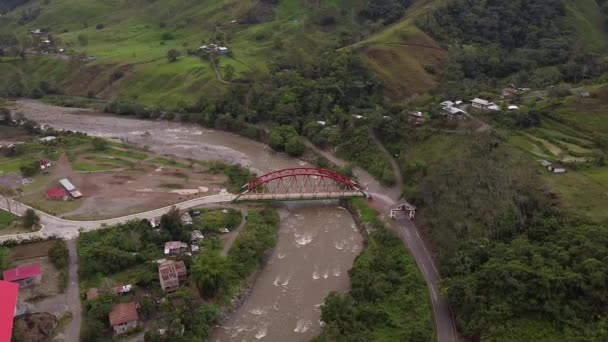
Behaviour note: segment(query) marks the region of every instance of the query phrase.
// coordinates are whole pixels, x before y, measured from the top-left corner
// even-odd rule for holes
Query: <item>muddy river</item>
[[[362,243],[351,216],[333,202],[321,203],[298,204],[294,203],[284,205],[281,210],[281,226],[278,244],[266,267],[262,270],[249,296],[238,310],[220,327],[216,328],[212,334],[212,341],[251,341],[255,340],[280,341],[308,341],[320,332],[320,305],[330,291],[347,291],[349,287],[348,271],[356,255],[360,252]],[[51,106],[32,101],[19,101],[16,109],[35,121],[55,128],[84,132],[94,136],[112,137],[128,141],[140,146],[145,146],[157,153],[201,160],[219,160],[232,162],[247,166],[260,173],[283,168],[307,165],[302,161],[275,153],[265,145],[230,133],[205,129],[195,125],[162,121],[148,121],[99,115],[86,110]]]

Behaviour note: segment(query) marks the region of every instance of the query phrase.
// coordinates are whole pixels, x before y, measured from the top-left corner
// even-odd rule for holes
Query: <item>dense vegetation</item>
[[[357,257],[349,273],[351,280],[351,291],[347,294],[332,293],[328,296],[322,309],[321,319],[326,324],[321,335],[316,340],[323,341],[433,341],[434,331],[431,308],[427,287],[414,261],[399,238],[386,228],[373,211],[362,201],[356,201],[356,205],[362,212],[363,221],[374,229],[363,252]]]
[[[605,226],[586,224],[582,218],[568,218],[558,211],[543,189],[538,174],[517,158],[518,154],[495,137],[481,137],[476,141],[461,145],[462,153],[457,156],[446,158],[428,172],[418,188],[417,203],[423,207],[419,221],[438,248],[441,271],[444,278],[444,287],[455,312],[460,329],[464,335],[485,339],[502,340],[517,339],[530,340],[537,336],[539,327],[547,327],[540,335],[552,336],[557,340],[600,340],[605,338],[600,327],[604,325],[605,289],[607,282],[602,263],[608,256],[605,241],[608,236]]]
[[[488,90],[507,83],[498,81],[505,79],[520,86],[544,87],[556,84],[562,81],[575,82],[600,74],[606,70],[605,64],[587,52],[581,44],[577,44],[577,38],[573,24],[566,20],[565,0],[533,1],[475,1],[460,0],[451,2],[419,20],[420,24],[437,38],[451,47],[451,58],[444,72],[444,81],[441,87],[442,92],[448,96],[471,95],[474,90]]]

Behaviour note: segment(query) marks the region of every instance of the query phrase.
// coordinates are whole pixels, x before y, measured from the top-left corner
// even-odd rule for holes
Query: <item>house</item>
[[[26,265],[7,270],[3,272],[3,280],[19,284],[21,288],[25,287],[40,284],[41,280],[41,269],[40,264],[29,264],[31,265]]]
[[[180,241],[170,241],[165,243],[165,247],[164,252],[165,255],[178,255],[188,251],[188,246],[187,244]]]
[[[15,315],[17,302],[19,285],[6,281],[0,281],[0,341],[10,341],[13,327],[13,320]]]
[[[552,164],[547,167],[550,172],[555,173],[565,173],[566,171],[566,167],[560,164]]]
[[[109,315],[109,320],[112,327],[115,335],[123,334],[134,328],[138,326],[138,316],[136,304],[132,302],[128,303],[123,303],[114,305]]]
[[[471,101],[472,108],[473,107],[478,109],[487,110],[489,106],[493,105],[495,104],[491,102],[483,99],[477,98],[476,98]]]
[[[89,301],[93,300],[99,296],[99,292],[97,288],[89,288],[91,289],[87,290],[86,295],[87,301]]]
[[[217,47],[216,52],[217,54],[222,55],[226,55],[229,51],[230,50],[226,47],[220,46],[221,47]]]
[[[52,188],[47,190],[46,195],[47,199],[50,200],[67,200],[68,198],[67,192],[62,188]]]
[[[48,136],[38,139],[40,142],[47,143],[52,141],[56,139],[56,137],[54,136]]]
[[[457,106],[461,106],[459,105],[463,104],[463,101],[462,100],[458,100],[453,103]]]
[[[82,195],[77,189],[68,179],[64,178],[59,181],[60,183],[69,194],[74,198],[78,198],[82,197]]]
[[[128,293],[132,291],[133,287],[131,284],[126,285],[120,286],[113,288],[114,292],[116,295],[120,295]]]
[[[487,109],[491,111],[500,111],[501,109],[501,107],[500,106],[493,103],[487,108]]]
[[[202,233],[198,230],[194,230],[191,234],[191,243],[193,244],[197,244],[204,240],[204,237]]]
[[[398,213],[401,212],[405,213],[407,217],[411,220],[414,219],[417,207],[412,204],[405,202],[400,204],[396,207],[397,208],[391,209],[390,216],[390,217],[394,219],[396,218]]]
[[[191,248],[191,252],[194,253],[199,253],[200,251],[200,247],[198,245],[194,244],[193,244],[189,247]]]
[[[48,159],[44,158],[39,160],[40,169],[43,170],[52,166],[52,162]]]
[[[447,100],[449,101],[444,101],[440,103],[440,105],[443,109],[451,107],[452,107],[456,104],[454,102]]]
[[[188,212],[186,212],[182,214],[181,217],[182,224],[186,225],[190,225],[193,224],[193,220],[191,216]]]
[[[181,282],[185,281],[187,277],[187,270],[185,265],[183,261],[169,261],[159,265],[158,269],[160,284],[164,292],[172,292],[178,289]]]
[[[447,115],[449,119],[462,119],[466,113],[466,112],[458,108],[454,107],[446,107],[443,109],[445,114],[443,115]]]

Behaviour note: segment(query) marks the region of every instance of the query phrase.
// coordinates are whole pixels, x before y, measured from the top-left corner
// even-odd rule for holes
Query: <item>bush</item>
[[[20,170],[21,174],[25,177],[32,177],[36,175],[40,172],[40,167],[38,161],[34,161],[20,166]]]
[[[100,23],[96,25],[96,29],[99,30],[103,29],[105,26],[104,24]]]
[[[49,251],[48,255],[50,260],[56,268],[60,270],[67,267],[68,263],[69,255],[65,241],[58,239]]]
[[[162,34],[161,39],[162,40],[174,40],[175,38],[175,36],[170,32],[166,32]]]
[[[40,218],[36,212],[32,209],[27,209],[24,214],[22,218],[23,226],[29,229],[32,228],[36,226],[40,223]]]

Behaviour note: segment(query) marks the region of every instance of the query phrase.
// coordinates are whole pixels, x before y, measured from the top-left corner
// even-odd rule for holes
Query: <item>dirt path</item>
[[[66,300],[68,309],[72,314],[72,320],[65,331],[66,342],[78,342],[80,339],[81,313],[81,305],[79,295],[78,264],[78,259],[76,247],[76,240],[74,239],[66,241],[69,254],[69,259],[68,270],[69,280],[66,295]]]
[[[404,182],[400,167],[396,160],[395,160],[391,154],[377,137],[374,132],[373,128],[370,126],[368,130],[370,136],[377,146],[389,161],[393,170],[395,181],[396,182],[393,188],[397,188],[400,192],[403,188]]]

